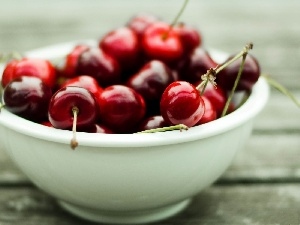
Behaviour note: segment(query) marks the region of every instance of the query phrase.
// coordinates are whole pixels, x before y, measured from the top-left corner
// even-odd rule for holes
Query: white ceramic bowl
[[[77,133],[77,137],[79,144],[75,151],[70,149],[70,142],[72,135],[71,131],[58,130],[37,124],[21,118],[3,109],[0,114],[0,141],[12,159],[25,175],[36,185],[50,195],[57,199],[63,208],[80,217],[93,221],[109,223],[145,223],[167,218],[184,209],[195,195],[218,179],[231,163],[237,151],[244,145],[252,130],[253,120],[266,104],[269,94],[269,87],[264,79],[260,78],[247,101],[238,109],[232,113],[218,120],[196,127],[191,128],[187,131],[174,131],[151,134],[99,134]],[[68,43],[36,50],[27,54],[32,57],[53,58],[64,55],[75,43]],[[215,57],[223,57],[218,53],[214,53]]]

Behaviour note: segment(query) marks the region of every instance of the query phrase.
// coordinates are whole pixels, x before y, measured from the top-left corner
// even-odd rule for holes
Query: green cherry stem
[[[228,97],[223,110],[221,116],[222,117],[224,117],[226,114],[228,110],[230,103],[231,102],[236,89],[240,80],[241,75],[244,67],[245,61],[247,54],[247,52],[246,52],[241,56],[243,56],[242,58],[242,62],[239,68],[238,74],[236,78],[232,89]]]
[[[178,125],[171,126],[159,128],[145,130],[140,132],[137,132],[137,134],[144,133],[151,133],[162,132],[176,130],[180,130],[180,131],[184,130],[188,130],[188,127],[186,125],[182,124],[178,124]]]
[[[300,103],[292,93],[282,85],[275,80],[271,78],[271,77],[266,74],[261,74],[262,78],[263,76],[269,84],[283,94],[288,97],[299,107],[300,107]]]
[[[75,150],[75,149],[78,145],[78,143],[76,137],[76,130],[77,120],[77,116],[79,112],[79,110],[75,105],[72,109],[73,117],[73,125],[72,129],[73,133],[73,138],[71,140],[70,145],[73,150]]]
[[[2,107],[3,109],[5,105],[1,103],[0,104],[0,113],[2,109]]]
[[[247,55],[250,50],[253,49],[253,43],[249,42],[251,43],[246,44],[242,51],[241,51],[237,54],[231,59],[225,62],[224,64],[220,65],[219,65],[215,68],[209,68],[211,69],[207,70],[207,73],[201,76],[202,82],[195,88],[200,91],[201,91],[201,95],[203,94],[206,87],[209,81],[213,86],[217,87],[216,86],[215,80],[217,74],[229,65],[231,64],[238,59],[242,57],[246,54]]]
[[[177,14],[176,16],[172,22],[170,26],[170,29],[164,34],[162,38],[164,39],[162,40],[166,40],[168,37],[169,32],[171,31],[173,27],[177,24],[178,21],[185,9],[189,1],[190,0],[185,0],[180,10]]]
[[[176,16],[171,24],[171,27],[174,27],[177,23],[179,19],[184,11],[189,1],[190,0],[185,0],[180,10]]]

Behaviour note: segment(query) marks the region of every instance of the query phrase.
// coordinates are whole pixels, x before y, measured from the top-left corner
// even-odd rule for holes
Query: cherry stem
[[[77,116],[79,112],[79,110],[75,105],[72,109],[73,117],[73,125],[72,129],[73,133],[73,138],[71,140],[70,145],[73,150],[78,146],[78,143],[76,137],[76,130],[77,120]]]
[[[201,90],[201,95],[203,94],[206,87],[209,81],[215,88],[217,84],[215,83],[216,75],[229,65],[231,64],[238,59],[242,57],[246,54],[247,55],[250,49],[251,50],[253,47],[253,43],[248,43],[243,49],[242,51],[241,51],[237,54],[231,59],[227,61],[221,65],[219,65],[215,68],[210,68],[205,74],[201,76],[202,81],[196,88],[197,90]]]
[[[282,85],[273,79],[269,77],[269,76],[265,74],[261,74],[261,76],[263,76],[269,84],[283,94],[288,97],[299,107],[300,107],[300,103],[292,93]]]
[[[242,61],[240,65],[238,73],[233,86],[231,91],[228,97],[223,110],[221,116],[222,117],[224,117],[226,114],[228,110],[229,106],[231,102],[236,89],[240,80],[242,72],[244,67],[245,61],[247,54],[247,52],[245,52],[242,56]]]
[[[4,108],[5,105],[1,103],[0,104],[0,111],[1,113],[1,109]]]
[[[188,127],[186,125],[182,124],[178,124],[178,125],[171,126],[159,128],[145,130],[140,132],[136,132],[139,133],[151,133],[162,132],[176,130],[180,130],[180,131],[184,130],[188,130]]]
[[[162,40],[166,40],[168,36],[168,35],[172,28],[176,25],[178,21],[185,9],[189,1],[190,0],[185,0],[180,10],[174,19],[170,26],[170,28],[164,35],[163,33]]]

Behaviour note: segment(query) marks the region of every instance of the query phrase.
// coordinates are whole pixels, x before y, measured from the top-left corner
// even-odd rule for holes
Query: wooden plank
[[[251,224],[262,225],[272,225],[276,224],[285,225],[295,225],[300,223],[300,191],[299,184],[287,184],[267,185],[263,184],[261,185],[243,185],[225,186],[215,185],[208,188],[196,196],[190,206],[183,212],[170,219],[156,223],[160,225],[174,224],[187,225],[195,224],[200,225],[212,225],[219,224],[230,225],[234,224],[245,225]],[[34,188],[0,188],[0,225],[37,225],[41,224],[48,225],[54,225],[58,224],[62,225],[93,224],[77,218],[64,211],[58,206],[53,198]]]

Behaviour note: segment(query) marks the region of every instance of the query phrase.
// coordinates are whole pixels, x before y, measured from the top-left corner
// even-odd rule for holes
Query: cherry
[[[159,100],[163,92],[168,85],[174,81],[173,73],[171,69],[164,63],[158,60],[152,60],[147,63],[134,75],[129,79],[126,85],[132,88],[144,97],[145,100]]]
[[[76,45],[72,50],[65,58],[65,62],[64,64],[61,72],[63,77],[72,77],[76,76],[77,65],[80,57],[82,53],[90,48],[89,46],[84,44],[79,44],[81,45]]]
[[[47,85],[52,88],[55,84],[56,80],[56,70],[54,66],[48,60],[35,58],[23,58],[19,60],[13,60],[8,63],[4,69],[1,82],[3,88],[4,87],[8,84],[8,83],[14,79],[24,75],[29,76],[34,76],[39,78]]]
[[[6,85],[3,92],[3,102],[6,109],[15,114],[32,121],[36,122],[44,120],[47,118],[48,106],[50,99],[52,95],[52,91],[50,87],[45,84],[41,79],[37,77],[25,76],[21,76],[16,78]]]
[[[184,124],[189,127],[194,126],[200,120],[204,113],[205,108],[204,103],[201,97],[199,91],[191,84],[185,81],[177,81],[170,84],[165,90],[163,94],[160,102],[160,106],[161,114],[166,122],[170,125]]]
[[[146,130],[160,128],[168,126],[168,124],[166,123],[161,115],[157,115],[155,116],[151,116],[143,120],[141,124],[139,126],[139,131],[144,131]]]
[[[184,54],[187,55],[191,54],[193,51],[195,49],[200,46],[201,46],[202,42],[202,39],[199,31],[194,28],[183,23],[180,23],[175,26],[174,25],[174,30],[178,35],[179,36],[184,50]]]
[[[114,85],[108,87],[104,89],[100,96],[99,107],[100,105],[100,120],[111,129],[116,132],[123,133],[130,133],[134,131],[139,123],[143,118],[145,114],[145,103],[143,97],[134,90],[130,88],[123,85]]]
[[[74,111],[78,111],[76,112],[78,119],[76,125],[79,129],[83,129],[90,126],[95,123],[97,116],[97,108],[95,99],[92,93],[86,89],[81,87],[71,86],[66,87],[62,88],[55,93],[50,100],[48,116],[49,120],[54,127],[60,129],[66,129],[71,130],[73,126],[74,115]]]
[[[151,59],[157,59],[162,61],[168,64],[172,64],[178,60],[183,56],[183,47],[178,33],[174,31],[173,27],[172,27],[166,23],[161,22],[157,22],[147,27],[147,29],[145,30],[142,42],[142,47],[145,54]]]
[[[123,70],[128,70],[135,66],[135,62],[137,59],[139,55],[140,49],[140,47],[137,35],[133,30],[128,27],[121,27],[119,28],[114,30],[108,33],[101,39],[99,43],[99,47],[118,61],[120,65]]]
[[[214,107],[214,106],[209,99],[204,96],[202,96],[203,102],[204,100],[205,110],[204,115],[202,117],[198,122],[197,125],[199,125],[210,122],[217,119],[217,113]]]
[[[201,76],[206,73],[208,69],[217,67],[217,63],[213,60],[208,51],[203,48],[198,47],[200,48],[196,48],[190,56],[191,57],[187,57],[185,62],[183,62],[181,68],[179,68],[179,70],[180,78],[186,81],[193,83],[199,81],[201,81]]]
[[[209,81],[206,86],[202,95],[202,96],[206,98],[212,103],[214,107],[218,117],[220,116],[225,106],[227,98],[226,93],[218,84],[215,88]],[[196,84],[195,86],[197,86]]]
[[[242,73],[238,84],[236,90],[239,91],[250,91],[255,83],[256,83],[260,75],[260,66],[256,58],[251,55],[249,53],[245,59],[245,61]],[[238,74],[239,69],[242,61],[242,59],[239,59],[230,64],[220,72],[217,76],[217,81],[218,85],[222,87],[224,90],[229,91],[233,88],[234,83]],[[234,57],[235,56],[231,56],[226,60],[228,61]]]
[[[107,54],[102,50],[97,47],[91,47],[80,55],[77,65],[76,72],[77,75],[89,75],[95,78],[98,82],[100,86],[105,87],[110,85],[119,83],[121,74],[119,64],[114,58]]]
[[[144,32],[149,25],[151,25],[159,20],[157,17],[151,14],[143,13],[139,13],[141,14],[138,14],[133,17],[128,21],[127,26],[133,30],[138,36],[139,40],[143,36]]]
[[[102,87],[99,86],[97,80],[94,78],[88,75],[79,75],[79,76],[72,78],[68,80],[61,84],[60,88],[66,87],[69,86],[75,86],[82,87],[88,90],[93,94],[98,105],[99,100],[101,92],[103,91]]]

